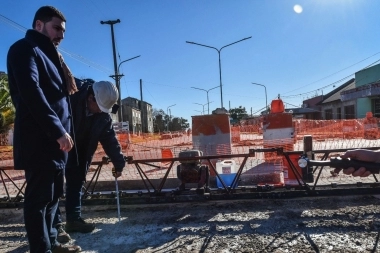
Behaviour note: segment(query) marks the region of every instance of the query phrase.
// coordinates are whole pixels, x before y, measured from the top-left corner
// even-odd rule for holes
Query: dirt
[[[132,252],[136,253],[191,252],[277,252],[346,252],[380,252],[379,240],[380,234],[380,216],[379,199],[375,196],[346,196],[342,197],[316,198],[243,200],[228,200],[221,202],[183,203],[137,206],[122,206],[120,223],[117,217],[117,209],[111,206],[95,207],[84,206],[84,216],[87,220],[96,223],[96,230],[90,234],[71,233],[73,243],[80,245],[85,253],[100,252]],[[28,248],[25,230],[23,225],[22,210],[1,209],[0,214],[0,252],[27,253]]]
[[[1,146],[0,144],[0,160],[13,160],[13,146]]]

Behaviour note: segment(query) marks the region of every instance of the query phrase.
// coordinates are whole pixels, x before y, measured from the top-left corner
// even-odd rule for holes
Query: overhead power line
[[[290,93],[297,90],[303,89],[307,86],[309,86],[315,83],[319,82],[328,78],[332,76],[337,74],[338,73],[350,68],[370,58],[378,54],[380,54],[380,52],[378,52],[364,59],[349,66],[333,73],[318,80],[310,83],[301,87],[294,89],[285,93],[285,94]]]
[[[355,75],[355,73],[353,73],[339,80],[329,84],[317,89],[315,89],[311,91],[306,92],[298,94],[285,96],[281,95],[282,98],[294,98],[302,96],[312,95],[321,90],[322,90],[339,83]],[[368,68],[374,65],[379,62],[380,62],[380,59],[379,59],[363,68],[358,71],[360,71]],[[375,55],[378,54],[377,52]]]
[[[97,70],[103,72],[107,74],[111,72],[112,72],[112,70],[106,67],[89,60],[82,56],[71,52],[59,46],[58,50],[62,52],[66,55],[88,66],[92,67]],[[0,15],[0,20],[18,30],[22,32],[26,32],[28,29],[25,27],[12,20],[1,14]]]

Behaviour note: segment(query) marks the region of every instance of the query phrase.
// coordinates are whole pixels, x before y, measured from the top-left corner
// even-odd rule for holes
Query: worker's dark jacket
[[[89,83],[83,83],[77,82],[77,86],[79,91],[71,96],[71,100],[73,112],[75,140],[77,154],[74,148],[69,153],[69,159],[66,167],[77,167],[77,159],[79,162],[78,172],[85,176],[93,158],[93,156],[98,146],[98,142],[100,142],[105,152],[110,159],[117,171],[122,171],[125,165],[125,161],[121,149],[121,147],[116,137],[115,131],[113,130],[112,121],[110,114],[102,112],[87,116],[86,102],[87,100],[87,92],[90,85]]]
[[[30,169],[64,169],[67,159],[67,152],[60,150],[57,140],[67,132],[68,134],[70,127],[69,98],[66,91],[66,85],[64,75],[56,48],[48,37],[34,30],[28,30],[24,38],[14,43],[10,48],[7,57],[8,80],[9,84],[11,98],[16,110],[14,128],[13,153],[14,151],[14,165],[15,169],[29,170]]]

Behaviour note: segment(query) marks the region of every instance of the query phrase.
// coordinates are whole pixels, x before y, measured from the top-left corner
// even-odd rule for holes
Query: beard
[[[49,38],[56,48],[57,48],[61,40],[57,38],[51,38],[46,28],[46,25],[44,25],[41,32],[43,34]]]

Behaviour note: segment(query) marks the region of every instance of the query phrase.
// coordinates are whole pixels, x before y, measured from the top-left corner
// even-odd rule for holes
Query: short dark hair
[[[53,17],[56,17],[60,19],[65,22],[66,22],[66,20],[62,12],[61,12],[56,8],[52,6],[42,6],[44,7],[40,7],[35,14],[33,21],[32,27],[35,28],[37,19],[38,20],[40,20],[44,23],[51,21]]]

